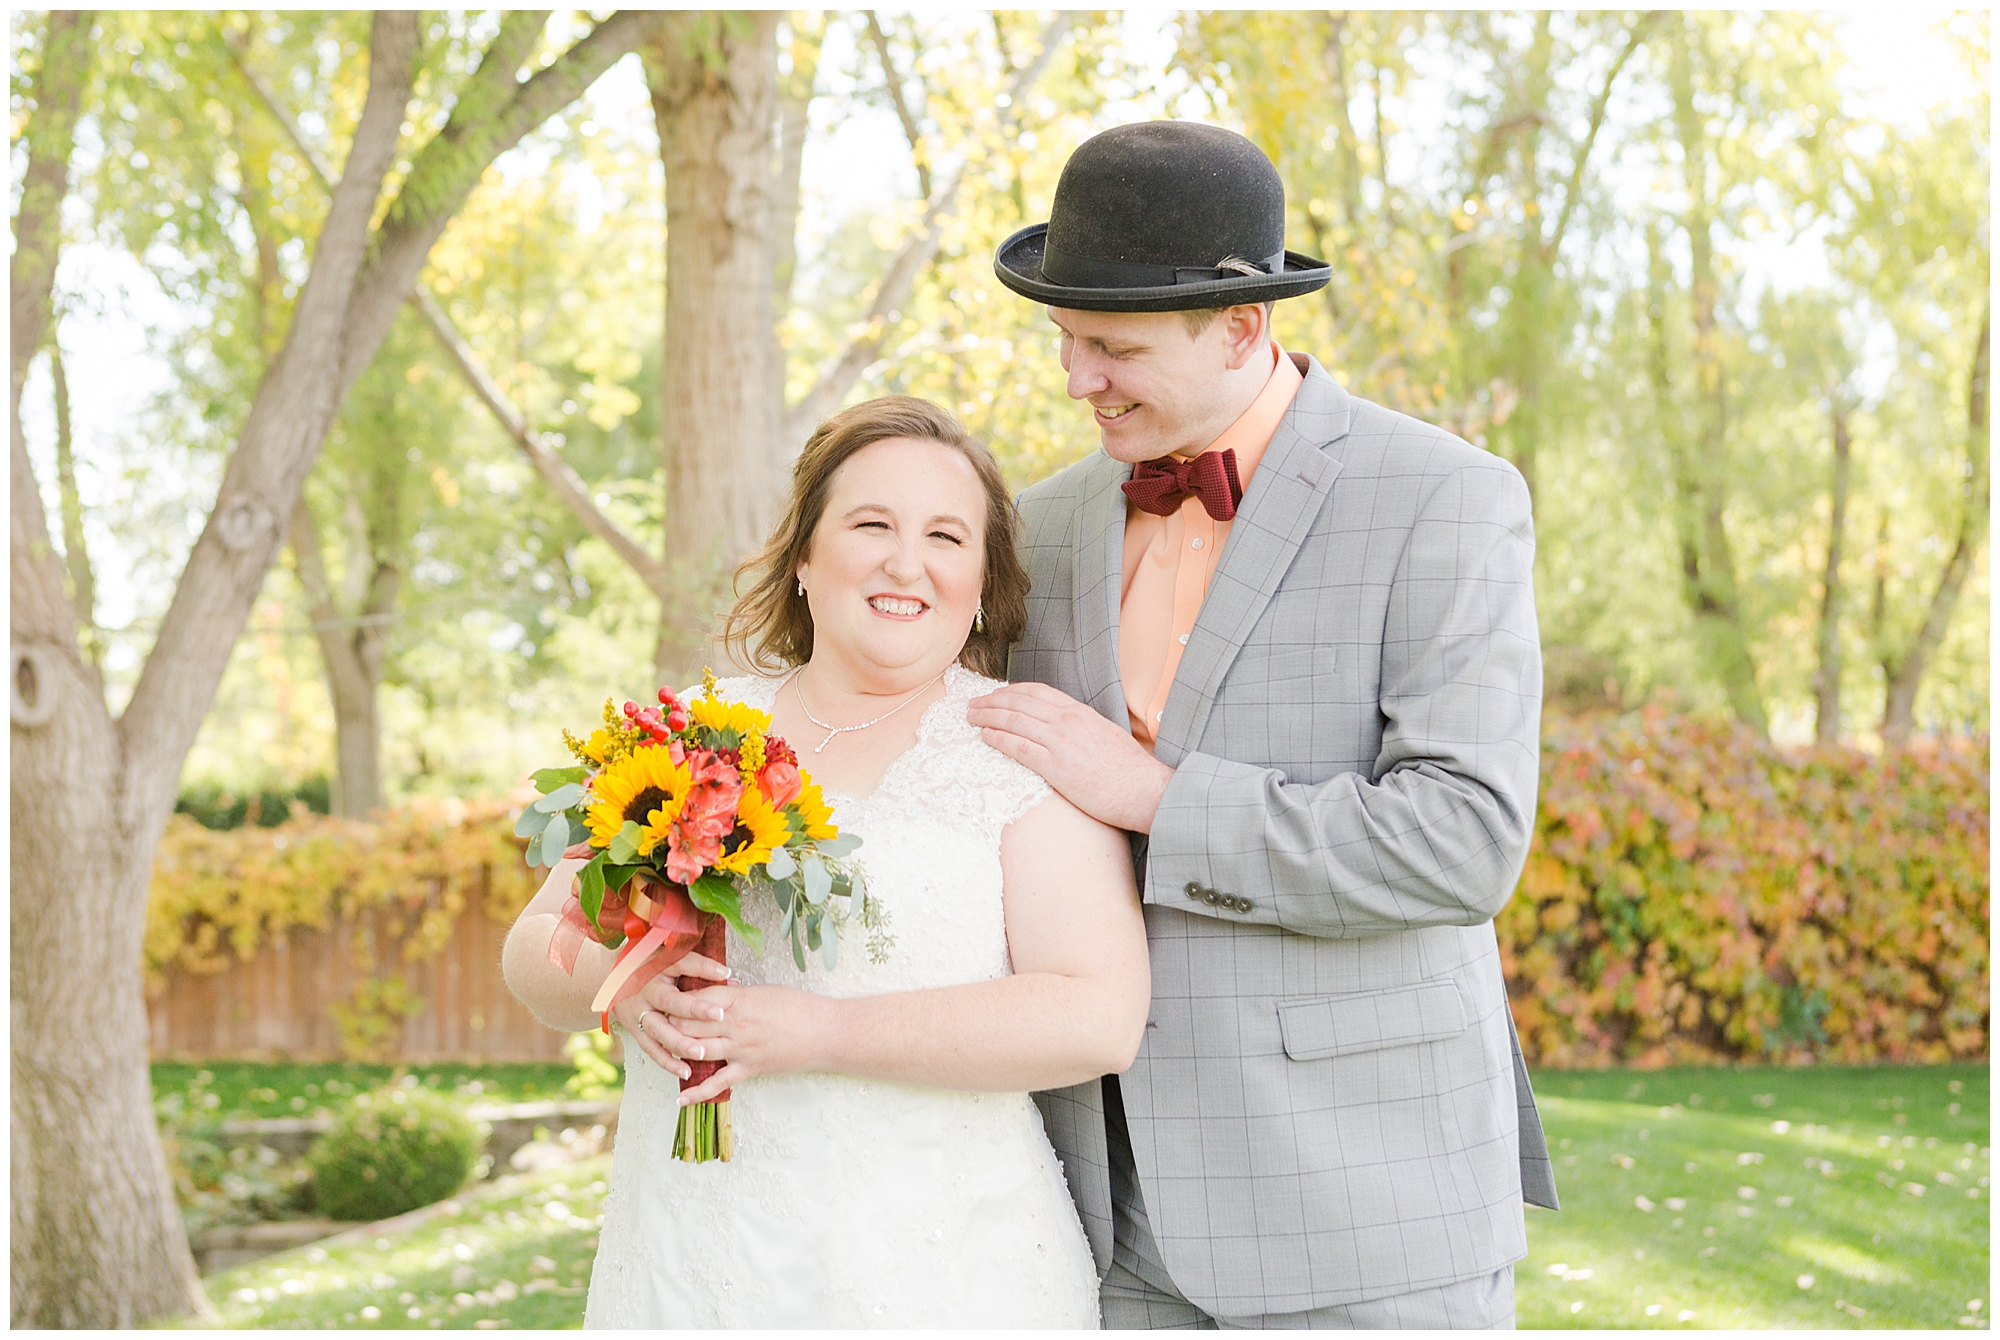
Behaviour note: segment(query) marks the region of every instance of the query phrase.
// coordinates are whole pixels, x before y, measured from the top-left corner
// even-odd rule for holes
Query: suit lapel
[[[1119,486],[1130,477],[1132,467],[1097,453],[1080,499],[1076,520],[1078,542],[1074,551],[1075,630],[1082,699],[1107,718],[1122,725],[1129,718],[1118,666],[1118,638],[1126,500]]]
[[[1347,394],[1316,362],[1310,362],[1306,377],[1255,472],[1184,651],[1166,707],[1154,754],[1174,766],[1200,739],[1223,678],[1268,605],[1322,507],[1341,466],[1330,448],[1346,435],[1350,414]]]

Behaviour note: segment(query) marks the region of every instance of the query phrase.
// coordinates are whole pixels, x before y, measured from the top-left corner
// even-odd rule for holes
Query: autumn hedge
[[[1496,921],[1517,1022],[1529,1060],[1553,1067],[1727,1059],[1930,1061],[1987,1054],[1989,1024],[1988,741],[1923,742],[1880,756],[1848,748],[1785,749],[1730,721],[1649,712],[1545,724],[1538,832],[1517,894]]]
[[[1986,1054],[1989,1023],[1988,742],[1922,743],[1881,757],[1853,749],[1785,749],[1725,720],[1652,712],[1545,723],[1539,827],[1519,889],[1496,923],[1527,1058],[1545,1068],[1731,1059],[1931,1061]],[[373,824],[301,814],[277,828],[213,832],[182,816],[169,827],[156,866],[146,945],[148,978],[158,985],[170,969],[215,972],[288,926],[326,926],[366,906],[395,910],[406,961],[430,956],[468,906],[508,921],[534,890],[505,802],[413,802]]]

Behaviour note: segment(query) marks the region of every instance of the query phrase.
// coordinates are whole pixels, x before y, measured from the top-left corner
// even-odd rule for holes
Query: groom
[[[1072,396],[1091,405],[1103,449],[1023,493],[1023,554],[1033,581],[1028,625],[1011,658],[1013,684],[973,704],[988,742],[1036,770],[1077,806],[1132,833],[1152,953],[1154,1004],[1141,1052],[1128,1073],[1037,1097],[1100,1266],[1105,1327],[1511,1327],[1513,1263],[1526,1253],[1523,1202],[1555,1206],[1549,1158],[1513,1027],[1491,920],[1513,892],[1535,821],[1541,679],[1528,493],[1513,467],[1441,430],[1349,395],[1313,358],[1281,351],[1270,334],[1270,304],[1326,285],[1330,268],[1284,249],[1284,189],[1271,162],[1244,137],[1200,124],[1160,122],[1107,130],[1079,147],[1061,174],[1049,222],[1009,237],[995,260],[1002,283],[1049,308]]]

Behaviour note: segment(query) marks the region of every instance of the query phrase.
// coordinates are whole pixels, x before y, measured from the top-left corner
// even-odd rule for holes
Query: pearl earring
[[[802,577],[797,578],[797,594],[802,597],[806,595],[806,587]]]
[[[974,632],[983,635],[986,631],[986,623],[983,611],[983,601],[981,601],[976,608],[973,624]]]

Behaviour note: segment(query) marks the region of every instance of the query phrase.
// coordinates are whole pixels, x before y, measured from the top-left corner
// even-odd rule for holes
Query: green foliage
[[[209,830],[231,830],[250,824],[263,828],[273,828],[293,817],[295,805],[317,816],[330,813],[331,791],[329,780],[322,774],[307,779],[291,789],[266,786],[241,794],[214,781],[185,786],[176,802],[175,813],[188,815]]]
[[[564,1052],[571,1060],[575,1071],[564,1084],[565,1091],[579,1100],[594,1100],[614,1095],[622,1089],[623,1073],[610,1059],[613,1039],[600,1029],[571,1034],[564,1044]]]
[[[1545,732],[1538,832],[1519,889],[1496,922],[1525,1053],[1541,1065],[1580,1066],[1719,1058],[1935,1061],[1986,1054],[1990,1024],[1988,772],[1985,741],[1915,745],[1880,757],[1847,748],[1786,749],[1721,719],[1651,710],[1629,716],[1550,721]]]
[[[308,1157],[320,1210],[332,1219],[376,1221],[441,1200],[462,1186],[471,1172],[482,1142],[478,1129],[457,1104],[422,1088],[398,1085],[358,1095],[336,1121],[335,1128],[316,1142]]]
[[[271,1148],[220,1141],[218,1126],[230,1113],[222,1096],[213,1090],[214,1073],[201,1069],[179,1087],[161,1086],[156,1078],[153,1104],[165,1156],[184,1224],[190,1233],[217,1225],[247,1223],[295,1217],[311,1210],[313,1203],[312,1176],[301,1160],[284,1158]]]

